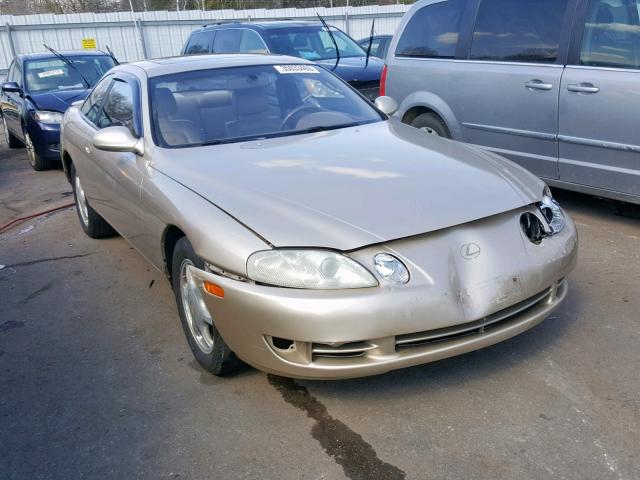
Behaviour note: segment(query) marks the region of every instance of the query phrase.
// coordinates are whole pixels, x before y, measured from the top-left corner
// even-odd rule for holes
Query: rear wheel
[[[204,270],[204,262],[196,254],[187,238],[183,237],[177,243],[175,247],[172,262],[172,284],[182,325],[190,348],[194,356],[203,368],[215,375],[225,375],[235,371],[243,364],[225,343],[215,326],[203,299],[205,295],[192,274],[192,268]]]
[[[24,135],[24,143],[26,150],[28,159],[30,164],[35,171],[40,171],[49,169],[53,166],[52,161],[44,158],[39,155],[35,149],[31,138],[29,134],[25,130]]]
[[[414,118],[410,125],[423,131],[429,134],[446,138],[452,138],[446,125],[439,116],[433,113],[423,113]]]
[[[640,219],[640,205],[633,204],[625,202],[614,200],[609,200],[609,206],[617,215],[629,218]]]
[[[3,125],[3,129],[6,142],[9,148],[15,149],[16,148],[20,148],[23,146],[22,142],[10,132],[7,126],[5,117],[3,113],[2,119]]]
[[[88,203],[79,177],[72,164],[71,169],[72,186],[76,208],[82,229],[90,238],[101,238],[114,235],[115,231]]]

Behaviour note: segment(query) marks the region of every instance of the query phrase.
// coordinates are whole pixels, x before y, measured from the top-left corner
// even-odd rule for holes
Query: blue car
[[[44,170],[60,163],[60,124],[63,114],[72,103],[85,98],[95,83],[116,64],[111,56],[101,52],[74,51],[67,52],[25,54],[17,55],[12,62],[9,69],[6,82],[2,84],[0,102],[5,138],[10,148],[26,147],[28,159],[34,170]]]
[[[379,83],[384,64],[382,60],[373,56],[367,59],[366,51],[346,33],[333,26],[326,26],[319,22],[303,21],[265,21],[263,22],[223,22],[205,26],[191,33],[182,51],[182,55],[197,55],[213,53],[269,53],[293,56],[312,61],[332,71],[373,102],[379,94]]]

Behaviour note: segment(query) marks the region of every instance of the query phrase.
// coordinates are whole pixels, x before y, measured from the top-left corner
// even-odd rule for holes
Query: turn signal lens
[[[208,281],[204,281],[203,283],[205,291],[206,291],[211,294],[220,298],[224,298],[224,290],[223,288]]]

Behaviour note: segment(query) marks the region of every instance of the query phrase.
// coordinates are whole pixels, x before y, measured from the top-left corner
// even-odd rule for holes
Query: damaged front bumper
[[[349,290],[303,290],[271,287],[229,278],[198,270],[196,276],[200,282],[210,281],[224,288],[224,298],[205,294],[205,300],[217,328],[231,349],[244,361],[262,370],[289,377],[313,379],[334,379],[367,376],[442,359],[492,345],[525,331],[543,321],[565,298],[568,288],[565,278],[575,265],[577,253],[577,232],[569,217],[563,231],[536,244],[529,241],[519,226],[520,216],[532,206],[451,228],[361,249],[348,255],[369,267],[376,253],[391,252],[405,263],[411,272],[411,279],[407,285],[389,285],[380,280],[380,287]]]

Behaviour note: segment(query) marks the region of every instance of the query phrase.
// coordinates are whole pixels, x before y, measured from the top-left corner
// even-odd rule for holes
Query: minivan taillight
[[[386,85],[387,71],[387,67],[386,63],[383,67],[380,80],[379,89],[379,96],[385,96],[386,94]]]

